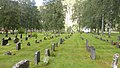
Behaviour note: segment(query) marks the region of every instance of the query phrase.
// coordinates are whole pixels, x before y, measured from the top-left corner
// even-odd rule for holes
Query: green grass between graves
[[[59,37],[49,40],[43,40],[43,36],[44,37],[42,34],[38,34],[38,39],[42,39],[43,41],[43,42],[35,44],[34,41],[35,38],[29,38],[29,40],[27,41],[24,40],[25,35],[24,35],[22,43],[22,49],[18,51],[14,49],[16,48],[16,46],[13,42],[13,40],[9,42],[12,45],[8,46],[0,46],[0,68],[10,68],[16,63],[24,59],[29,59],[30,61],[30,68],[110,68],[113,59],[113,55],[116,53],[119,53],[120,55],[120,49],[115,47],[116,46],[111,45],[110,43],[104,42],[91,36],[93,34],[83,34],[75,33],[71,38],[67,39],[66,40],[63,44],[59,45],[59,46],[54,53],[55,55],[55,57],[50,57],[49,64],[45,66],[45,65],[42,64],[42,61],[44,57],[44,53],[46,48],[50,48],[51,44],[54,42],[58,42],[59,40],[59,38],[63,37],[63,38],[69,34],[64,34]],[[96,50],[96,60],[91,60],[90,57],[90,53],[86,51],[85,44],[86,39],[90,40],[89,41],[89,45],[92,46],[94,46]],[[34,54],[36,51],[40,51],[41,53],[41,62],[37,65],[34,64]],[[8,56],[3,54],[7,51],[10,51],[16,54],[17,55]],[[116,40],[116,39],[119,34],[112,34],[112,37],[107,39],[111,40]],[[31,46],[26,46],[26,44],[28,41],[31,42]],[[80,36],[83,36],[84,38],[84,40],[81,39]],[[2,35],[0,35],[0,38],[5,37]],[[13,34],[12,36],[11,34],[12,39],[14,38]],[[119,66],[118,68],[120,67],[120,63],[119,62]],[[107,38],[107,36],[103,37],[106,38]]]

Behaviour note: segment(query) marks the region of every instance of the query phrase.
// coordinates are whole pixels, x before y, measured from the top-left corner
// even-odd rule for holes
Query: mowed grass
[[[9,43],[12,45],[8,46],[0,46],[0,68],[10,68],[16,63],[24,59],[26,59],[30,60],[30,68],[109,68],[111,67],[112,59],[113,61],[113,56],[115,53],[119,53],[120,55],[120,49],[115,47],[116,46],[112,46],[110,43],[104,42],[91,36],[93,34],[83,34],[75,33],[71,38],[67,39],[66,40],[63,44],[59,45],[59,47],[57,47],[55,53],[54,51],[55,56],[51,56],[49,62],[49,64],[45,66],[45,65],[42,64],[42,61],[44,57],[44,53],[46,48],[50,48],[52,43],[55,42],[59,42],[59,38],[63,38],[69,34],[63,34],[59,37],[49,40],[43,40],[43,34],[38,34],[38,40],[42,39],[43,41],[43,42],[35,44],[35,38],[33,37],[28,39],[30,40],[26,41],[25,40],[25,35],[24,35],[22,43],[22,49],[18,51],[16,49],[16,44],[13,43],[13,41],[12,39]],[[96,58],[95,60],[91,60],[90,55],[90,53],[86,51],[85,44],[87,38],[89,40],[89,44],[90,46],[94,46],[96,50]],[[36,51],[40,51],[41,53],[41,62],[37,65],[34,64],[34,54]],[[10,51],[16,54],[17,55],[13,55],[9,56],[3,54],[7,51]],[[109,39],[116,40],[117,37],[115,33],[114,35],[113,33],[112,38],[108,38]],[[26,46],[27,42],[31,42],[31,46]],[[1,40],[4,36],[5,35],[0,35]],[[80,36],[83,36],[84,38],[84,40],[81,39]],[[14,36],[12,35],[10,35],[12,38],[13,40]],[[119,62],[119,66],[118,68],[120,67],[120,63]],[[104,37],[106,38],[108,37]]]

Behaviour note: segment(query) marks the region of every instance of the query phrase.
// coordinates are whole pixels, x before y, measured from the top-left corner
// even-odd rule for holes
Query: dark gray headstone
[[[51,51],[55,51],[55,44],[53,43],[51,47]]]
[[[18,38],[14,38],[14,43],[18,43],[19,41],[19,39]]]
[[[26,42],[28,39],[28,37],[25,37]]]
[[[57,46],[55,47],[58,47],[58,43],[54,44]]]
[[[31,45],[29,41],[27,44],[27,46],[30,46]]]
[[[3,46],[8,44],[8,40],[5,40],[3,37],[2,40],[1,45]]]
[[[119,48],[120,48],[119,42],[116,42],[116,47]]]
[[[8,39],[8,40],[12,40],[10,36]]]
[[[46,56],[50,56],[50,50],[49,49],[45,49],[45,54]]]
[[[95,49],[92,45],[90,48],[90,56],[93,61],[96,57],[95,53]]]
[[[22,38],[22,34],[20,34],[20,38]]]
[[[19,41],[16,45],[16,50],[20,50],[21,48],[21,43]]]
[[[5,55],[11,55],[13,54],[9,51],[5,52]]]
[[[29,68],[29,60],[23,60],[15,64],[12,68]]]
[[[47,40],[46,36],[45,38],[44,36],[44,40]]]
[[[37,65],[40,61],[40,51],[36,51],[38,52],[35,52],[35,65]]]
[[[63,42],[63,39],[61,37],[60,39],[60,44],[64,43]]]
[[[120,40],[120,36],[118,36],[118,40]]]

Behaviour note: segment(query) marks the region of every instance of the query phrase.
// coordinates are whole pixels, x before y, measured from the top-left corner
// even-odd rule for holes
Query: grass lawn
[[[116,46],[111,45],[110,43],[104,42],[91,36],[93,34],[83,34],[75,33],[71,38],[67,39],[66,40],[63,44],[59,45],[59,47],[57,47],[55,53],[54,51],[55,57],[50,57],[50,60],[48,65],[44,66],[41,61],[38,65],[35,65],[34,62],[34,54],[36,51],[40,51],[41,53],[41,60],[43,60],[44,54],[46,48],[50,48],[51,44],[54,42],[59,42],[59,38],[63,37],[63,38],[69,34],[63,34],[59,37],[49,40],[43,40],[43,36],[44,37],[42,34],[38,34],[38,40],[42,39],[43,41],[43,42],[35,44],[35,38],[29,38],[29,40],[27,41],[25,41],[25,35],[24,35],[22,43],[22,49],[18,51],[14,49],[16,49],[16,44],[13,43],[13,40],[12,40],[8,43],[12,44],[9,46],[0,46],[0,68],[10,68],[16,63],[24,59],[29,59],[30,61],[30,68],[109,68],[111,67],[112,59],[113,61],[113,56],[115,53],[119,53],[120,55],[120,49],[115,47]],[[96,50],[96,58],[95,60],[91,60],[90,55],[90,53],[86,51],[85,44],[86,40],[85,39],[88,39],[89,41],[89,45],[94,46]],[[9,56],[3,54],[7,51],[10,51],[16,54],[17,55],[13,55]],[[107,39],[112,40],[116,40],[118,34],[112,34],[112,37]],[[31,42],[31,46],[26,46],[27,42]],[[83,40],[79,37],[82,36],[84,37],[84,40]],[[1,40],[3,37],[3,35],[0,35]],[[15,36],[11,35],[12,39],[15,38],[13,37]],[[119,62],[119,66],[118,68],[120,67],[120,63]],[[106,36],[105,38],[107,38]]]

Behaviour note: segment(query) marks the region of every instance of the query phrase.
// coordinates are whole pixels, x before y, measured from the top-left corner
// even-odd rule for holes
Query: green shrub
[[[19,35],[20,34],[24,34],[25,33],[25,29],[21,28],[19,29],[18,30]]]
[[[32,37],[33,37],[37,38],[37,33],[33,33]]]

